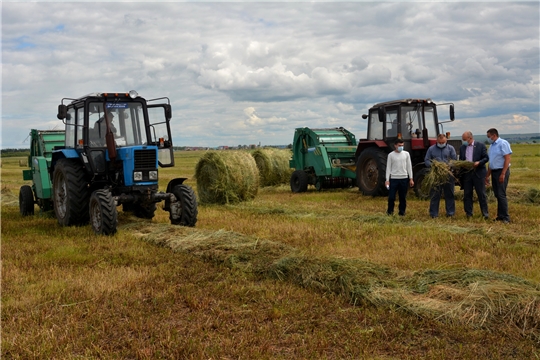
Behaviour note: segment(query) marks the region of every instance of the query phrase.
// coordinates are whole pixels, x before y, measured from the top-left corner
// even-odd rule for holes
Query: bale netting
[[[293,170],[289,166],[289,161],[291,157],[291,150],[286,150],[267,148],[255,150],[252,155],[255,160],[260,176],[260,186],[274,186],[282,184],[288,184]]]
[[[259,173],[254,159],[248,152],[238,151],[207,151],[200,159],[196,165],[195,172],[195,176],[197,183],[197,191],[200,203],[208,203],[221,204],[234,203],[251,200],[255,197],[258,191],[259,183]]]

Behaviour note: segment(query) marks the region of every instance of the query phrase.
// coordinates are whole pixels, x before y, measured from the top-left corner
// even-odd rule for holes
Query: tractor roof
[[[371,109],[376,108],[383,106],[389,106],[402,104],[407,103],[405,104],[418,103],[426,102],[428,103],[432,103],[432,100],[428,98],[424,99],[415,99],[409,98],[411,99],[390,100],[392,101],[383,102],[376,104],[371,107]]]

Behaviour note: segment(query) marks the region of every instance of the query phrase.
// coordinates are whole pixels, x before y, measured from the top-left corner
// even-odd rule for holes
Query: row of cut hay
[[[212,262],[251,273],[263,278],[277,279],[290,282],[309,289],[339,294],[348,297],[353,304],[367,304],[404,311],[425,318],[451,323],[457,323],[475,327],[488,327],[498,331],[501,326],[518,326],[524,335],[540,340],[540,286],[511,275],[481,270],[468,269],[426,270],[417,272],[411,275],[398,272],[386,267],[356,259],[328,258],[314,258],[303,255],[294,248],[275,242],[253,238],[236,233],[224,231],[207,231],[199,229],[172,227],[167,224],[156,224],[132,223],[125,226],[135,235],[149,242],[194,255]]]
[[[195,177],[197,184],[197,190],[199,197],[199,202],[204,203],[215,203],[220,204],[233,203],[250,200],[256,196],[259,186],[259,175],[256,163],[252,156],[248,152],[238,151],[207,151],[200,159],[196,165],[195,172]]]
[[[260,180],[260,186],[274,186],[284,184],[288,184],[293,171],[289,166],[289,161],[292,155],[290,150],[285,150],[269,148],[256,149],[252,154],[259,170]]]

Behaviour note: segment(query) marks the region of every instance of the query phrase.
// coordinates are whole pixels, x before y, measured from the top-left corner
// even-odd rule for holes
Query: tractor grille
[[[135,169],[152,169],[156,168],[156,161],[157,157],[156,150],[135,150],[134,155]]]

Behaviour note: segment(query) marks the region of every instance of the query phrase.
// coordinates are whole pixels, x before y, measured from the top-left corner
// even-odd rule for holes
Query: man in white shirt
[[[414,185],[411,158],[409,153],[404,150],[404,140],[399,138],[395,140],[394,146],[395,150],[387,155],[386,180],[385,185],[389,191],[388,200],[388,204],[387,215],[393,215],[396,193],[396,191],[399,195],[399,204],[398,213],[401,217],[405,215],[406,205],[406,197],[409,185],[412,188]]]

